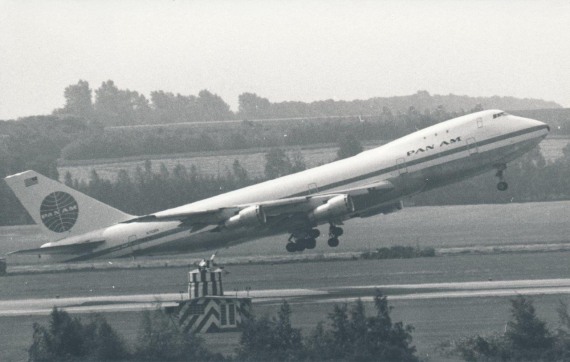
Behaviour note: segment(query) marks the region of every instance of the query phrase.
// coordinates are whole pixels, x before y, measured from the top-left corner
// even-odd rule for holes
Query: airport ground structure
[[[200,267],[188,273],[188,300],[182,301],[175,307],[166,307],[166,312],[175,318],[181,330],[187,333],[211,333],[237,330],[245,319],[251,315],[251,299],[233,297],[229,295],[224,295],[222,278],[224,270],[214,267]]]

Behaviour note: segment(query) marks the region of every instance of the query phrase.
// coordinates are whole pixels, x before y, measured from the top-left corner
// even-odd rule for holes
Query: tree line
[[[116,158],[148,154],[165,154],[223,150],[238,150],[265,147],[303,146],[338,142],[349,134],[361,141],[391,140],[412,132],[464,114],[465,111],[448,111],[442,106],[420,112],[411,106],[405,112],[394,112],[385,106],[380,113],[366,116],[324,116],[307,119],[302,118],[268,122],[245,120],[229,122],[212,122],[195,127],[190,123],[158,126],[120,127],[108,127],[103,129],[96,123],[86,122],[92,132],[84,137],[78,137],[61,150],[61,158],[72,160]],[[481,110],[480,105],[466,112]]]
[[[33,339],[28,351],[29,361],[82,361],[86,360],[103,361],[185,361],[189,360],[212,361],[418,361],[415,348],[412,344],[413,327],[399,322],[392,322],[390,314],[391,309],[385,296],[378,291],[374,301],[375,315],[367,316],[363,301],[359,300],[350,307],[346,304],[335,304],[328,316],[328,323],[320,322],[308,336],[303,336],[301,330],[293,326],[291,321],[292,309],[286,301],[282,303],[276,317],[266,316],[258,317],[253,314],[247,316],[241,327],[239,344],[234,354],[224,355],[211,351],[205,346],[203,338],[195,334],[182,332],[174,320],[161,309],[143,312],[135,344],[131,348],[101,315],[92,316],[88,323],[55,308],[51,312],[48,326],[33,324]]]
[[[442,343],[439,349],[442,354],[451,357],[458,357],[466,361],[570,361],[570,317],[567,306],[561,299],[556,310],[559,319],[558,328],[553,330],[549,328],[546,322],[538,318],[532,299],[520,295],[510,300],[510,318],[506,324],[503,332],[497,332],[485,335],[475,335],[458,338]]]
[[[183,95],[159,90],[151,92],[149,98],[134,90],[121,89],[111,80],[104,81],[94,92],[87,81],[79,80],[77,84],[70,85],[64,89],[65,105],[52,112],[57,115],[71,115],[107,126],[151,124],[164,124],[190,122],[219,121],[237,119],[247,120],[256,119],[356,115],[369,115],[380,114],[387,109],[402,113],[408,112],[410,105],[422,112],[442,106],[460,112],[481,105],[486,108],[519,109],[561,108],[557,103],[534,99],[519,99],[512,97],[474,97],[450,95],[444,96],[430,94],[426,91],[419,91],[414,95],[396,97],[374,98],[366,100],[344,101],[327,100],[308,103],[295,101],[273,102],[254,93],[245,92],[238,96],[238,112],[232,112],[228,104],[219,96],[207,90],[202,90],[196,95]]]
[[[64,147],[61,151],[61,158],[68,160],[108,159],[143,155],[174,154],[210,151],[235,150],[239,151],[249,149],[275,147],[312,146],[320,144],[333,144],[343,140],[346,135],[351,135],[359,141],[367,141],[388,140],[407,133],[410,122],[393,120],[386,123],[371,119],[361,122],[355,117],[344,119],[338,117],[315,120],[309,122],[297,121],[285,122],[280,125],[269,125],[262,123],[250,122],[202,127],[186,127],[180,126],[119,129],[106,129],[75,140]],[[433,124],[434,120],[424,121],[424,124]]]
[[[161,309],[142,312],[136,340],[132,346],[100,315],[92,315],[87,322],[55,308],[51,312],[47,326],[34,322],[32,342],[28,350],[29,361],[177,361],[197,360],[204,361],[419,361],[416,348],[412,345],[414,326],[392,321],[390,306],[385,295],[378,290],[374,299],[375,314],[367,315],[365,304],[359,299],[351,304],[335,304],[326,321],[322,321],[306,334],[293,326],[291,319],[293,312],[286,300],[281,304],[276,316],[247,316],[240,327],[239,343],[233,354],[225,355],[208,349],[202,337],[196,334],[182,332],[174,320]],[[537,315],[532,299],[521,295],[510,299],[510,317],[503,332],[497,332],[484,335],[468,335],[441,342],[435,350],[437,356],[468,361],[567,361],[570,357],[570,317],[566,303],[560,301],[558,308],[559,326],[552,331]]]

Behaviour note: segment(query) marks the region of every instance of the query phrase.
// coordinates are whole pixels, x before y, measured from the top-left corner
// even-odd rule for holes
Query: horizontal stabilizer
[[[93,241],[71,244],[56,245],[37,248],[20,250],[8,253],[7,255],[12,255],[17,254],[21,255],[30,254],[36,255],[41,254],[82,254],[90,251],[94,249],[105,242],[104,240],[96,240],[98,241]]]

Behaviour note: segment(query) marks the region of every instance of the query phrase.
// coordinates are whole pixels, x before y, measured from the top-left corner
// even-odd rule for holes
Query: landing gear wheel
[[[502,181],[497,184],[497,189],[500,191],[504,191],[508,189],[508,183],[504,181]]]
[[[287,251],[292,253],[297,251],[297,245],[295,243],[291,242],[290,242],[286,244],[286,249]]]
[[[309,236],[309,238],[315,239],[319,237],[321,233],[320,232],[318,229],[311,229],[308,234]]]
[[[296,247],[296,251],[303,251],[307,248],[306,241],[304,240],[299,240],[295,243]]]
[[[329,233],[331,237],[338,237],[343,235],[344,231],[341,227],[337,227],[333,225],[332,224],[329,230]]]
[[[497,170],[496,177],[500,178],[499,179],[499,183],[497,185],[497,189],[500,191],[504,191],[508,189],[508,185],[507,182],[504,181],[504,171],[506,168],[506,164],[496,166]]]
[[[307,249],[314,249],[316,246],[316,240],[314,238],[304,239],[304,244],[306,248]]]
[[[335,237],[333,237],[328,240],[328,245],[331,247],[337,247],[339,244],[339,239]]]

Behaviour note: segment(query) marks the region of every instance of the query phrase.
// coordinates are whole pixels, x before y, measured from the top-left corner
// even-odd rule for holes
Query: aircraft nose
[[[535,136],[537,140],[541,140],[545,138],[549,134],[550,130],[549,125],[541,121],[536,120],[527,118],[523,118],[521,126],[527,132],[531,132]]]
[[[550,133],[550,128],[548,124],[544,123],[544,122],[533,119],[521,117],[515,117],[520,125],[524,128],[530,128],[538,130],[543,130],[547,132],[545,133]]]
[[[549,125],[541,121],[535,120],[531,120],[535,122],[536,126],[537,126],[542,129],[545,129],[548,134],[550,132],[550,128]]]
[[[532,120],[535,126],[535,127],[539,127],[539,128],[547,130],[548,133],[550,131],[550,127],[545,123],[541,121],[536,120]]]

